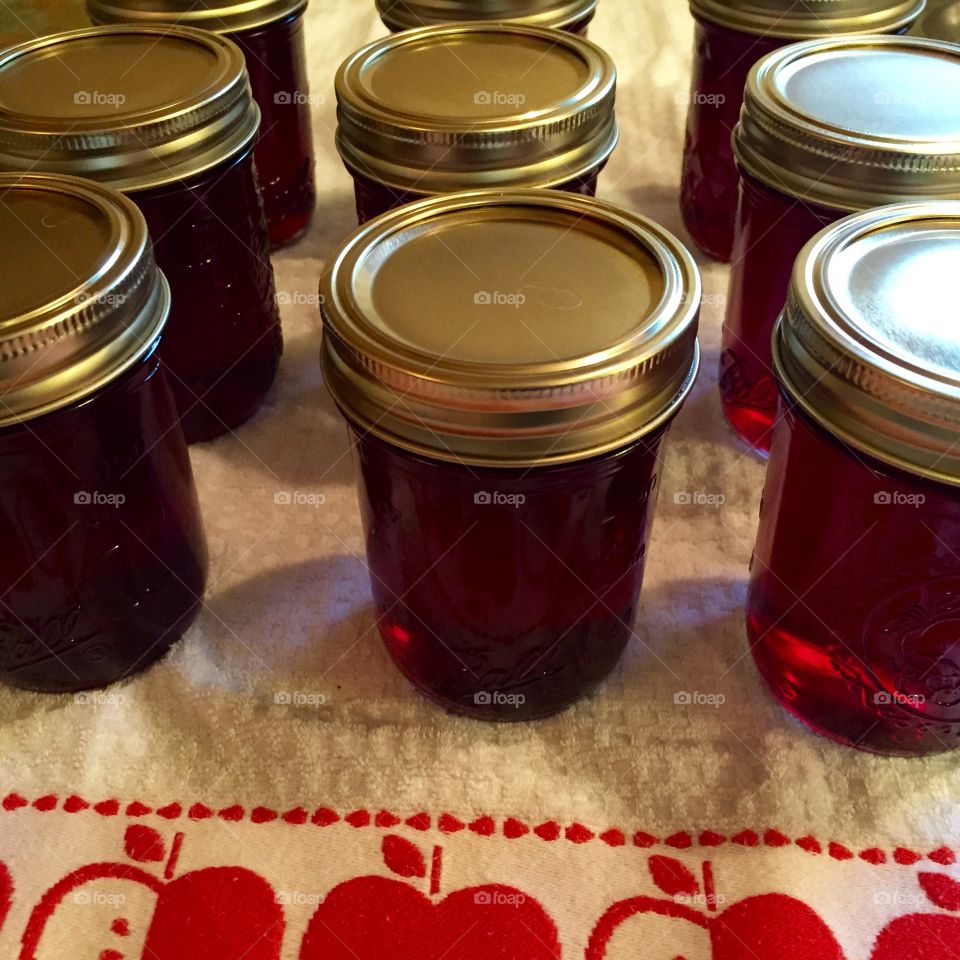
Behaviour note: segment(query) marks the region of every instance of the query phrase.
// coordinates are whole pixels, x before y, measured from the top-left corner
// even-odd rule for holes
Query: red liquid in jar
[[[773,425],[777,414],[778,390],[772,368],[771,341],[774,325],[786,301],[794,262],[802,247],[822,228],[844,216],[846,212],[813,205],[770,189],[743,171],[740,203],[737,214],[736,237],[722,339],[719,381],[722,404],[726,418],[743,440],[759,453],[769,453]]]
[[[211,439],[239,426],[258,410],[274,380],[282,351],[282,338],[266,229],[250,151],[192,180],[131,194],[148,222],[158,264],[170,283],[172,298],[171,312],[161,347],[168,380],[172,388],[188,443]]]
[[[423,199],[427,195],[411,192],[401,191],[354,173],[356,207],[358,218],[358,223],[362,224],[383,213],[419,199]],[[603,165],[586,174],[553,188],[592,197],[596,195],[598,177]]]
[[[380,630],[388,650],[402,672],[422,691],[457,713],[493,720],[527,720],[561,710],[598,684],[613,669],[630,638],[642,580],[649,527],[656,498],[658,451],[665,427],[615,453],[568,465],[509,469],[473,467],[424,459],[367,435],[358,435],[361,504],[373,594]]]
[[[315,188],[309,91],[302,15],[298,14],[256,30],[238,32],[229,36],[244,52],[253,95],[261,111],[261,125],[255,157],[271,243],[275,247],[293,242],[303,234],[309,225],[315,205]]]
[[[844,446],[786,401],[774,432],[748,597],[747,626],[754,659],[775,696],[790,712],[825,736],[866,749],[893,754],[923,754],[958,747],[960,724],[960,489],[905,473]]]
[[[681,189],[681,208],[685,225],[698,246],[714,258],[725,262],[731,259],[737,210],[739,178],[731,143],[732,132],[738,121],[748,74],[755,61],[791,41],[737,32],[697,20],[695,28],[694,62],[687,118]]]
[[[85,402],[0,430],[0,601],[0,679],[12,685],[40,691],[70,691],[106,685],[143,669],[161,656],[184,632],[199,608],[206,580],[207,554],[188,455],[169,389],[155,353]]]

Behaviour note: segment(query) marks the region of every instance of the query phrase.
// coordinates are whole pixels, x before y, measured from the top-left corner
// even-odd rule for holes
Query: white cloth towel
[[[361,875],[408,877],[439,929],[455,913],[465,924],[471,907],[442,896],[465,886],[496,883],[518,888],[544,908],[566,957],[711,957],[832,957],[840,956],[810,915],[810,906],[829,924],[846,958],[936,957],[933,936],[957,950],[959,870],[952,863],[960,841],[960,768],[955,757],[884,759],[843,748],[809,733],[767,698],[746,650],[742,609],[764,467],[726,429],[717,399],[716,366],[727,270],[701,258],[706,298],[702,319],[703,372],[671,432],[636,635],[618,670],[597,694],[556,718],[525,725],[488,725],[450,717],[412,691],[387,659],[373,621],[347,433],[322,384],[318,363],[320,327],[315,295],[322,261],[355,226],[352,184],[334,149],[333,75],[344,55],[385,32],[370,0],[314,0],[307,24],[312,91],[325,99],[314,108],[319,202],[314,227],[301,243],[275,257],[287,344],[281,374],[267,408],[236,434],[192,450],[212,556],[209,593],[199,621],[164,661],[125,685],[83,699],[0,690],[0,853],[14,884],[12,906],[0,931],[0,956],[13,958],[41,894],[85,864],[113,860],[161,880],[80,879],[37,941],[36,956],[67,959],[136,957],[151,917],[199,867],[241,865],[268,879],[284,909],[285,924],[259,939],[247,958],[297,957],[309,917],[336,884]],[[650,216],[685,238],[678,211],[678,186],[693,23],[684,4],[602,0],[589,36],[609,50],[619,66],[618,110],[624,136],[600,181],[599,195]],[[535,956],[475,944],[467,934],[448,957]],[[229,895],[212,894],[199,881],[187,901],[229,914]],[[651,897],[619,923],[597,924],[612,904],[639,896]],[[553,957],[549,927],[528,902],[524,922]],[[896,916],[920,912],[940,918],[903,923],[871,952],[880,927]],[[674,703],[679,691],[722,694],[722,706]],[[722,493],[722,506],[676,503],[676,492]],[[321,505],[275,504],[280,491],[322,494]],[[239,923],[257,915],[256,897],[237,894]],[[743,928],[762,932],[768,923],[780,932],[745,948]],[[151,958],[202,955],[158,951],[168,932],[155,932]],[[396,894],[381,892],[371,899],[372,916]],[[783,897],[740,905],[736,901],[761,893]],[[5,913],[4,871],[0,867],[0,921]],[[368,960],[374,947],[354,946],[351,955]],[[310,956],[352,956],[318,948]],[[407,957],[397,933],[393,956]]]

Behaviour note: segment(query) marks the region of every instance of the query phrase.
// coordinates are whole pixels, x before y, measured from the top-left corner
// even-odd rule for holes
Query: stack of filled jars
[[[758,668],[777,698],[799,718],[833,739],[880,752],[911,754],[951,749],[960,734],[960,549],[955,449],[960,425],[960,353],[949,316],[953,267],[960,258],[960,45],[902,36],[924,4],[883,2],[791,7],[778,3],[695,0],[696,55],[684,158],[682,211],[694,240],[715,258],[732,259],[719,366],[719,390],[726,420],[751,449],[770,458],[747,604],[747,631]]]
[[[186,443],[211,439],[236,429],[260,409],[276,377],[283,345],[269,249],[304,232],[311,216],[314,190],[302,18],[305,2],[265,0],[241,4],[90,2],[89,13],[99,26],[43,37],[5,50],[0,57],[0,245],[0,372],[0,460],[5,468],[0,517],[8,547],[0,558],[0,676],[16,685],[41,690],[75,690],[113,682],[152,663],[184,632],[202,603],[206,574],[206,551]]]
[[[699,270],[683,244],[652,220],[595,198],[599,175],[618,145],[614,62],[585,36],[596,2],[533,0],[518,4],[377,0],[388,35],[347,56],[336,76],[336,147],[353,182],[359,227],[329,259],[321,283],[323,376],[353,435],[376,616],[390,656],[415,686],[450,710],[485,719],[531,719],[565,708],[609,675],[633,634],[665,435],[698,374]],[[748,602],[747,629],[757,664],[775,695],[801,719],[837,740],[882,752],[921,753],[952,747],[960,730],[960,456],[960,342],[947,319],[952,265],[960,260],[960,50],[960,46],[899,35],[917,18],[924,0],[826,0],[813,11],[777,0],[695,0],[696,52],[682,183],[683,216],[696,243],[732,265],[719,383],[727,419],[752,448],[771,455]],[[269,252],[307,229],[314,199],[301,3],[88,2],[98,27],[31,41],[0,56],[0,378],[0,462],[8,465],[0,515],[14,549],[1,559],[0,675],[18,686],[59,691],[112,682],[153,661],[187,628],[201,601],[207,560],[185,444],[237,429],[263,404],[280,363],[281,337]]]

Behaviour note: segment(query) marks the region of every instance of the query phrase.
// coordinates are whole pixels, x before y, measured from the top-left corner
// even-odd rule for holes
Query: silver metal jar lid
[[[741,120],[734,132],[734,148],[739,164],[754,177],[781,192],[830,207],[849,211],[918,198],[960,198],[960,46],[921,38],[869,36],[804,42],[782,48],[761,59],[752,69],[746,87]]]
[[[802,251],[794,267],[789,298],[774,334],[774,361],[778,377],[788,394],[815,420],[848,443],[882,461],[935,480],[960,485],[960,325],[957,321],[957,280],[960,263],[960,201],[925,201],[874,209],[842,219],[813,238]]]

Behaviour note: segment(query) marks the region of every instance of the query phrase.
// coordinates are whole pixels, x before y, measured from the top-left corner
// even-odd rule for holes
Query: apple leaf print
[[[696,895],[699,891],[699,887],[696,877],[679,861],[673,858],[656,855],[649,858],[648,865],[653,881],[661,890],[669,895],[674,896],[681,894],[688,895]]]
[[[165,848],[163,839],[157,831],[144,825],[136,824],[127,827],[124,841],[125,851],[128,857],[139,863],[160,862],[165,859]]]
[[[946,875],[935,873],[920,873],[918,877],[921,886],[929,899],[937,906],[945,910],[960,911],[960,883]]]
[[[382,845],[382,852],[385,864],[394,873],[407,878],[415,877],[420,878],[425,877],[427,872],[425,860],[419,849],[411,842],[395,835],[388,835],[383,838]]]

